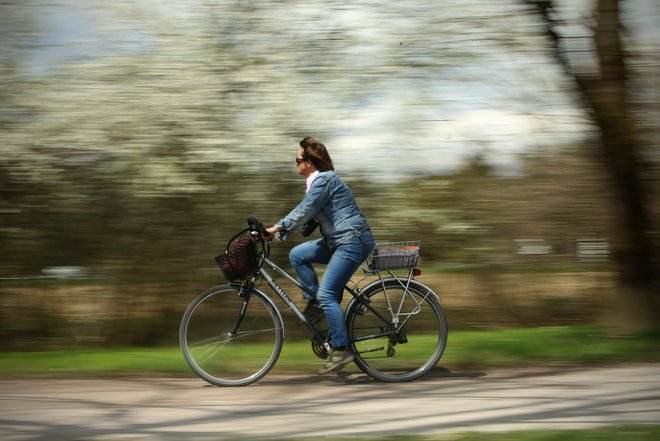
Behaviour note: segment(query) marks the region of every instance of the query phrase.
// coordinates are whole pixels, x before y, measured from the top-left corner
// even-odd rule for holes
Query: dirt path
[[[207,386],[197,378],[26,379],[0,380],[0,439],[5,441],[24,440],[209,440],[247,438],[259,439],[322,436],[332,437],[406,433],[429,434],[471,431],[495,431],[537,428],[586,428],[612,424],[660,422],[660,364],[638,365],[545,371],[450,372],[440,368],[424,379],[413,383],[395,384],[378,383],[361,375],[341,376],[306,376],[288,377],[268,376],[257,384],[244,388],[219,388]]]

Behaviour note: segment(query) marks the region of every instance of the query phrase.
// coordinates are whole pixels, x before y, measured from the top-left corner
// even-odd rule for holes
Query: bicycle
[[[249,228],[236,235],[228,245],[225,254],[216,258],[228,278],[243,277],[236,281],[210,288],[198,295],[188,307],[181,321],[179,336],[184,357],[195,374],[212,385],[223,386],[244,386],[256,382],[267,374],[277,362],[285,337],[283,317],[273,300],[255,285],[262,279],[310,331],[312,352],[324,360],[332,348],[327,333],[306,318],[301,310],[265,268],[276,273],[299,289],[313,295],[303,284],[269,259],[270,244],[262,238],[266,231],[257,219],[248,218]],[[445,315],[433,290],[414,278],[418,274],[419,242],[378,244],[368,259],[363,279],[344,289],[351,297],[344,311],[351,348],[355,354],[354,364],[369,377],[385,382],[403,382],[419,379],[433,369],[443,354],[447,340],[447,325]],[[243,270],[227,275],[227,262],[231,260],[237,236],[249,250],[238,259]],[[394,275],[395,270],[407,271],[405,276]],[[358,286],[370,277],[376,278],[362,287]]]

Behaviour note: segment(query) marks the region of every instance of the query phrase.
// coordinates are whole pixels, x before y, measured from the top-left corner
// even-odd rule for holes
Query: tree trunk
[[[594,38],[599,71],[596,75],[576,74],[561,55],[559,45],[555,46],[567,72],[575,78],[586,102],[593,109],[593,117],[600,129],[602,156],[610,171],[619,203],[619,237],[614,240],[615,258],[620,270],[623,295],[633,294],[637,296],[655,323],[660,322],[660,307],[657,275],[653,260],[654,245],[649,235],[651,228],[648,207],[644,200],[645,195],[641,176],[640,147],[627,96],[625,56],[620,37],[621,26],[618,0],[597,0],[595,13],[596,23]],[[548,25],[549,36],[556,42],[558,36],[553,32],[550,14],[553,2],[545,0],[531,1],[540,12]]]

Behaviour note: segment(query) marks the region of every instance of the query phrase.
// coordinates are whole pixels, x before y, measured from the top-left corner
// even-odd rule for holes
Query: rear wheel
[[[347,314],[347,325],[352,346],[356,354],[355,363],[366,374],[381,381],[390,382],[401,382],[415,380],[428,373],[437,364],[445,349],[447,337],[447,325],[444,313],[432,291],[420,283],[407,284],[407,279],[397,279],[391,278],[367,288],[363,295],[368,301],[369,308],[355,299],[350,305]]]
[[[250,384],[262,378],[275,364],[281,351],[284,334],[282,320],[273,303],[263,294],[257,291],[253,291],[247,302],[239,295],[239,285],[222,285],[210,289],[199,295],[188,307],[183,317],[180,328],[180,343],[185,359],[193,371],[205,381],[218,386],[242,386]],[[245,308],[240,325],[236,327],[243,308]]]

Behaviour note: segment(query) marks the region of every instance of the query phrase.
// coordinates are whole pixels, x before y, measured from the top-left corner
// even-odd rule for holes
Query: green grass
[[[594,326],[519,328],[492,331],[469,331],[450,333],[448,345],[442,361],[449,365],[471,367],[517,366],[522,367],[543,365],[548,366],[556,366],[598,363],[612,363],[630,361],[660,361],[660,335],[652,333],[615,337],[606,335],[602,330]]]
[[[660,425],[622,425],[620,426],[611,426],[597,429],[575,430],[537,430],[496,433],[471,433],[444,435],[432,435],[426,436],[420,435],[373,437],[333,438],[333,441],[655,441],[660,439]],[[329,438],[304,438],[299,441],[317,441],[325,440]]]
[[[178,348],[130,348],[126,349],[77,349],[34,352],[12,352],[0,354],[0,374],[11,375],[50,375],[66,374],[70,375],[83,374],[111,374],[171,373],[184,372],[189,370]]]
[[[569,327],[518,328],[489,331],[458,331],[449,333],[448,344],[439,366],[450,368],[465,368],[526,367],[537,366],[554,367],[625,362],[660,362],[660,336],[656,334],[647,334],[622,337],[610,337],[594,326],[576,326]],[[0,355],[0,375],[10,376],[23,375],[123,375],[160,373],[165,374],[191,374],[177,346],[166,348],[89,349],[73,349],[38,352],[7,352]],[[295,342],[287,340],[273,373],[285,374],[314,373],[321,362],[312,352],[308,341]]]

